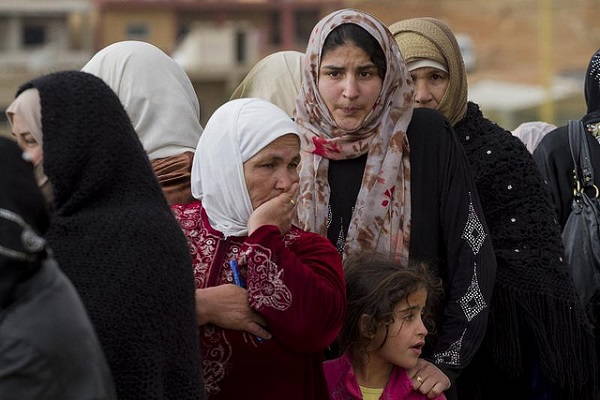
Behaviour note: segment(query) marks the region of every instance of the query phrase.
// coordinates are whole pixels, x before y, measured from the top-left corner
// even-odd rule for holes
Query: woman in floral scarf
[[[298,220],[303,229],[327,235],[346,259],[368,252],[377,252],[403,263],[410,259],[428,261],[444,281],[447,296],[437,315],[439,333],[425,354],[430,361],[421,360],[409,373],[415,389],[433,397],[449,388],[456,373],[466,365],[478,347],[485,332],[487,311],[495,275],[495,260],[477,195],[464,154],[450,126],[439,113],[431,110],[413,110],[413,85],[396,43],[385,25],[370,15],[354,10],[340,10],[325,17],[313,28],[303,63],[303,84],[297,99],[295,118],[300,127],[302,150]]]

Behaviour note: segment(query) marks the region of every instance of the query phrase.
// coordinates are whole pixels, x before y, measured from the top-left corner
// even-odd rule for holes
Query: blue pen
[[[233,259],[229,261],[229,265],[232,271],[233,278],[234,282],[234,284],[240,287],[244,288],[245,286],[242,281],[242,280],[238,266],[237,260]],[[255,337],[258,342],[262,342],[264,340],[263,339],[257,336]]]
[[[234,284],[240,287],[244,288],[244,284],[242,282],[241,277],[238,266],[237,260],[234,259],[229,261],[229,264],[232,271],[233,276]]]

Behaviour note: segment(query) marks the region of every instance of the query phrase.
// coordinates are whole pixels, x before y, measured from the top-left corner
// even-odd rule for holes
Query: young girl
[[[332,400],[373,399],[415,400],[429,398],[415,390],[427,384],[427,377],[416,374],[411,381],[406,371],[416,366],[428,332],[422,320],[429,295],[438,290],[439,285],[432,277],[424,264],[405,267],[390,261],[371,257],[346,263],[347,301],[347,317],[340,338],[340,345],[345,354],[341,357],[324,363],[324,371]],[[445,400],[445,395],[437,393],[436,400]],[[433,398],[431,390],[428,394]]]

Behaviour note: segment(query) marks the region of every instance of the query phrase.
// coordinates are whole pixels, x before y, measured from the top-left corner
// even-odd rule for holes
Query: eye
[[[412,321],[415,317],[415,313],[413,313],[411,312],[410,314],[406,315],[403,319],[406,321]]]
[[[342,74],[338,71],[330,71],[325,74],[331,78],[335,79],[340,77],[341,75]]]
[[[29,147],[34,147],[38,145],[37,141],[32,137],[30,136],[25,136],[23,139],[24,144]]]
[[[263,163],[265,164],[261,164],[259,167],[263,168],[267,168],[271,169],[275,167],[275,164],[273,163]]]
[[[367,78],[372,76],[374,74],[370,71],[362,71],[361,73],[360,71],[360,76],[364,78]]]
[[[289,164],[289,168],[296,169],[298,167],[299,163],[300,162],[294,161]]]

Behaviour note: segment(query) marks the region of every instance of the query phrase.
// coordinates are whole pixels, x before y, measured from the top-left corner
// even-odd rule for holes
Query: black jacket
[[[14,293],[14,300],[5,308],[0,311],[0,399],[5,400],[112,400],[117,398],[110,372],[96,336],[78,295],[69,281],[58,268],[54,261],[48,260],[30,279],[19,284]]]

